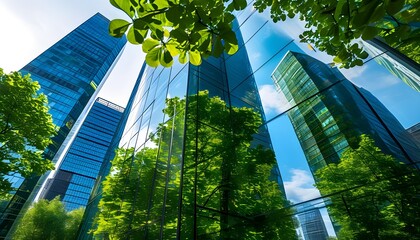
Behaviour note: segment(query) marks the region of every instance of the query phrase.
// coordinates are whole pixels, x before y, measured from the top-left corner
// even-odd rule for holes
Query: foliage
[[[344,152],[339,164],[330,164],[326,167],[317,171],[316,175],[319,180],[316,185],[323,195],[331,195],[332,204],[329,208],[330,214],[340,224],[341,229],[338,235],[339,239],[420,239],[420,228],[418,224],[420,220],[420,201],[418,197],[418,189],[420,181],[420,174],[417,170],[395,160],[392,156],[384,154],[375,144],[373,140],[362,134],[358,149],[349,149]]]
[[[33,174],[40,175],[53,168],[52,162],[42,157],[42,153],[51,142],[50,138],[56,133],[52,118],[48,111],[46,95],[37,93],[40,87],[38,83],[33,81],[29,75],[23,76],[17,72],[12,72],[9,74],[4,74],[2,69],[0,69],[0,167],[0,196],[4,196],[12,189],[10,182],[4,177],[10,173],[17,173],[24,177],[27,177]]]
[[[74,240],[72,239],[77,239],[77,235],[80,224],[82,220],[85,209],[82,207],[79,208],[74,210],[67,213],[67,218],[65,224],[65,231],[64,233],[65,239]]]
[[[372,39],[376,36],[382,37],[389,46],[396,47],[405,54],[419,63],[419,51],[412,51],[418,48],[420,33],[418,26],[418,14],[420,2],[413,0],[365,0],[361,1],[353,0],[291,1],[267,0],[255,0],[254,7],[261,12],[270,7],[271,17],[274,22],[285,21],[287,17],[292,18],[297,14],[301,20],[306,21],[306,30],[300,36],[301,40],[312,44],[322,51],[334,56],[334,61],[347,68],[363,64],[363,60],[369,55],[353,40],[361,38],[365,40]],[[173,57],[179,55],[179,62],[184,63],[188,60],[195,65],[200,64],[202,57],[213,56],[219,56],[224,50],[229,54],[235,53],[238,48],[236,37],[231,28],[234,10],[243,10],[247,5],[247,0],[150,0],[146,1],[122,0],[110,0],[111,4],[125,12],[130,17],[131,23],[121,19],[113,20],[110,25],[110,33],[114,36],[120,37],[128,30],[128,40],[134,44],[143,44],[147,64],[154,67],[160,64],[167,67],[172,65]]]
[[[364,40],[370,40],[377,36],[381,37],[389,45],[395,47],[406,47],[403,53],[412,58],[419,52],[412,52],[414,47],[418,47],[418,42],[420,38],[420,30],[416,25],[419,20],[418,12],[420,6],[420,2],[412,0],[365,0],[361,1],[351,0],[324,0],[315,2],[309,1],[282,1],[256,0],[254,5],[260,12],[270,6],[271,17],[275,21],[284,20],[288,17],[292,18],[297,14],[301,20],[306,22],[306,29],[300,36],[301,40],[315,45],[319,49],[326,52],[331,55],[335,56],[334,61],[347,68],[363,64],[362,59],[367,58],[368,54],[356,43],[353,40],[361,38]]]
[[[19,240],[43,240],[47,239],[52,240],[72,240],[76,238],[77,231],[83,215],[84,209],[82,208],[67,213],[64,208],[64,205],[58,197],[50,201],[43,199],[33,205],[25,214],[19,223],[17,230],[12,239]]]
[[[119,149],[112,163],[111,173],[104,182],[103,195],[100,204],[100,213],[97,219],[98,226],[93,233],[98,237],[113,239],[176,239],[178,224],[178,211],[181,211],[181,238],[216,239],[296,239],[291,209],[285,208],[286,202],[277,182],[270,179],[272,170],[276,163],[273,152],[259,145],[251,148],[252,135],[256,133],[261,123],[261,116],[249,108],[228,107],[224,101],[217,97],[209,97],[208,91],[202,91],[195,95],[190,96],[186,99],[175,98],[167,99],[164,111],[170,120],[159,125],[157,132],[151,136],[157,147],[146,147],[136,152],[132,149]],[[183,112],[188,101],[187,122],[184,129],[185,117]],[[185,142],[184,158],[182,159],[183,142]],[[182,180],[182,198],[180,198],[180,188]],[[180,202],[183,209],[177,208]],[[159,235],[160,227],[164,231]]]
[[[211,1],[201,0],[158,0],[144,1],[122,0],[110,0],[111,4],[115,7],[125,12],[131,20],[131,23],[125,20],[119,19],[112,20],[110,24],[110,32],[112,36],[120,37],[128,30],[127,37],[129,42],[135,44],[142,44],[142,48],[146,55],[146,63],[154,68],[160,64],[166,67],[172,66],[173,61],[173,57],[179,55],[178,60],[182,63],[189,61],[195,65],[200,65],[202,57],[213,56],[220,56],[224,49],[229,54],[235,53],[238,49],[236,37],[231,27],[231,23],[234,18],[231,11],[244,9],[247,5],[246,0],[215,0]]]

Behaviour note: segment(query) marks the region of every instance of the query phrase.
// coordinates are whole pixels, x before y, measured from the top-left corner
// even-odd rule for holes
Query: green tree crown
[[[332,204],[328,208],[331,215],[340,225],[339,239],[420,239],[420,229],[418,225],[420,218],[420,201],[418,197],[418,190],[420,182],[420,175],[418,170],[399,162],[393,156],[384,154],[376,145],[374,141],[366,135],[362,135],[358,148],[345,150],[339,164],[331,164],[317,171],[316,175],[319,180],[316,185],[322,194],[331,196]]]
[[[47,97],[43,94],[37,92],[40,88],[38,82],[32,81],[29,74],[24,76],[17,72],[13,72],[6,74],[0,68],[0,167],[0,196],[5,197],[8,192],[12,190],[10,182],[4,177],[11,173],[17,173],[24,177],[28,177],[32,175],[39,175],[54,168],[52,161],[43,158],[42,154],[46,147],[52,142],[50,138],[56,133],[56,128],[52,121],[52,117],[48,112],[47,101]]]
[[[47,239],[52,240],[72,240],[76,239],[78,229],[84,213],[84,208],[77,209],[70,212],[66,212],[63,203],[57,197],[50,201],[43,199],[36,203],[28,210],[20,221],[16,231],[13,236],[13,240],[43,240]]]

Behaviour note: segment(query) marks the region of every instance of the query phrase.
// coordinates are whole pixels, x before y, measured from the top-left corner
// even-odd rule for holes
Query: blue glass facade
[[[418,149],[413,140],[393,115],[371,94],[366,90],[357,87],[347,80],[336,68],[332,68],[318,60],[304,54],[289,51],[273,72],[272,77],[278,91],[282,91],[289,103],[296,106],[287,113],[292,123],[305,155],[312,173],[330,163],[339,163],[342,153],[349,147],[357,147],[360,134],[366,134],[372,137],[383,152],[393,155],[401,161],[414,166],[418,163]]]
[[[275,239],[283,235],[286,239],[295,239],[295,230],[290,216],[275,218],[288,212],[282,208],[286,205],[281,177],[272,150],[271,141],[266,126],[262,124],[265,119],[258,91],[245,48],[244,46],[233,56],[224,55],[219,58],[208,57],[200,66],[174,64],[171,68],[146,68],[139,77],[140,85],[133,99],[127,122],[120,146],[105,184],[110,178],[124,185],[123,189],[116,187],[103,192],[93,198],[101,197],[105,202],[99,203],[99,213],[106,223],[109,217],[113,219],[108,231],[95,233],[98,237],[123,239],[211,239],[228,238],[241,239],[254,237],[271,238]],[[83,227],[78,239],[89,239],[94,237],[87,234],[88,227]],[[109,216],[103,210],[115,209],[118,216]],[[243,44],[242,35],[238,32],[239,44]]]
[[[50,111],[53,117],[53,123],[60,127],[59,133],[53,138],[54,144],[47,149],[46,153],[47,157],[52,158],[56,152],[95,91],[96,89],[107,76],[118,58],[126,42],[126,38],[113,38],[108,35],[108,28],[109,20],[98,13],[70,33],[43,53],[21,69],[22,74],[30,73],[33,79],[39,82],[41,86],[41,92],[48,96]]]
[[[362,44],[364,48],[374,60],[385,68],[391,73],[400,79],[405,83],[416,91],[420,92],[420,65],[414,61],[399,52],[395,49],[389,46],[378,39],[373,39],[366,42],[363,41]]]
[[[129,102],[133,105],[127,109],[129,116],[120,146],[115,158],[119,162],[100,175],[103,180],[109,171],[115,174],[121,172],[123,181],[116,183],[127,187],[125,192],[119,192],[98,184],[88,206],[84,224],[78,239],[92,239],[87,233],[92,228],[94,216],[115,208],[117,214],[110,214],[109,219],[114,224],[108,232],[97,233],[96,237],[123,239],[219,239],[227,238],[247,239],[288,239],[280,236],[259,235],[262,228],[270,235],[272,226],[282,229],[276,222],[319,208],[329,235],[335,236],[326,208],[332,204],[330,199],[322,197],[313,185],[313,180],[305,157],[306,145],[301,146],[287,113],[295,111],[297,107],[313,104],[311,95],[295,104],[283,104],[280,94],[274,88],[271,74],[288,50],[306,52],[310,55],[328,61],[322,53],[306,49],[306,45],[283,31],[294,33],[300,29],[288,26],[289,22],[275,24],[258,14],[254,14],[256,10],[250,3],[247,9],[238,13],[239,27],[243,35],[239,42],[240,51],[233,56],[224,55],[219,59],[209,58],[200,66],[182,66],[176,63],[170,69],[158,68],[148,68],[138,76],[139,89],[134,91],[135,96]],[[243,168],[235,166],[236,173],[216,178],[230,171],[224,171],[222,154],[216,153],[208,158],[209,151],[215,149],[222,142],[234,153],[242,154],[240,146],[231,146],[221,138],[234,139],[235,125],[239,125],[234,114],[238,107],[252,108],[256,112],[262,112],[261,97],[267,119],[249,144],[251,150],[260,144],[266,149],[274,148],[283,178],[287,196],[293,205],[285,208],[282,216],[276,215],[280,212],[266,206],[275,206],[274,199],[261,194],[254,189],[264,189],[253,173],[243,172]],[[331,137],[331,143],[325,140],[321,149],[329,149],[328,156],[334,161],[339,161],[339,154],[350,145],[345,136],[338,134],[334,116],[325,111],[322,94],[313,89],[312,94],[322,96],[314,109],[318,113],[307,119],[315,123],[317,116],[321,116],[321,123],[317,123],[318,132],[317,139],[322,136],[322,124],[329,127],[324,135]],[[322,87],[334,89],[345,79],[337,71],[320,62],[308,60],[311,64],[306,83],[307,90],[311,77],[327,82]],[[212,101],[219,97],[227,106],[214,111],[222,113],[224,108],[232,111],[231,120],[219,115],[220,122],[212,122],[210,111],[206,112],[206,99]],[[375,62],[371,60],[366,66],[354,69],[354,73],[360,73],[359,77],[349,78],[356,81],[366,75],[366,83],[372,82]],[[271,167],[269,171],[261,171],[259,176],[267,176],[283,192],[280,175],[276,167]],[[315,157],[311,166],[318,167],[326,166],[315,146],[311,154]],[[236,184],[231,192],[225,187],[230,185],[217,186],[214,180],[225,180],[231,178]],[[361,88],[352,90],[357,95],[366,97]],[[302,132],[300,136],[315,139],[309,132]],[[248,222],[253,216],[261,229],[256,229],[255,224]],[[373,117],[382,111],[372,111],[365,105],[364,111],[371,111]],[[207,149],[203,147],[207,136],[215,141],[208,141]],[[105,196],[107,204],[98,204],[100,198]],[[244,195],[253,196],[244,204]],[[259,234],[251,237],[247,234],[253,231]],[[255,208],[257,202],[261,202],[260,209]],[[383,77],[375,75],[380,83]],[[231,127],[221,126],[221,122],[225,123]],[[266,214],[259,215],[261,208]],[[264,133],[268,127],[270,135]],[[255,184],[245,187],[251,181]],[[299,207],[307,204],[305,210]],[[374,94],[382,101],[381,95]],[[360,84],[372,91],[369,86]],[[363,73],[364,67],[370,68]],[[389,109],[389,103],[383,102]],[[118,236],[118,232],[125,234]],[[336,147],[330,146],[337,143]]]
[[[307,55],[289,51],[275,69],[272,76],[277,91],[282,92],[290,105],[294,106],[287,113],[310,169],[316,182],[321,179],[316,179],[316,173],[323,168],[327,168],[330,163],[339,163],[348,149],[357,149],[362,134],[367,135],[373,139],[376,145],[383,153],[393,155],[396,159],[418,169],[420,150],[412,138],[387,108],[367,90],[357,87],[344,77],[337,69]],[[346,203],[345,198],[339,199],[346,193],[334,193],[333,196],[324,196],[325,202],[318,202],[315,198],[307,207],[303,214],[298,214],[298,218],[303,220],[302,228],[306,239],[308,231],[318,233],[324,232],[322,225],[312,224],[310,228],[306,229],[305,221],[311,221],[306,215],[313,217],[317,208],[332,205],[331,210]],[[335,232],[339,231],[338,223],[333,221]],[[354,184],[348,188],[358,188]],[[347,215],[351,216],[351,206]],[[351,199],[356,203],[361,200]],[[368,199],[364,199],[367,203],[371,203]],[[330,197],[336,200],[330,202]],[[387,168],[380,171],[386,172]],[[325,239],[324,235],[319,239]],[[299,212],[303,211],[298,207]]]
[[[123,108],[98,97],[88,114],[64,158],[56,168],[56,172],[53,178],[48,179],[45,187],[41,193],[41,198],[51,200],[58,195],[65,204],[66,210],[70,211],[80,207],[86,207],[92,189],[103,161],[109,148],[118,124],[122,115]]]
[[[30,73],[33,80],[38,81],[41,87],[40,91],[48,96],[50,111],[54,122],[59,128],[58,134],[52,138],[53,142],[44,153],[46,158],[53,159],[58,150],[85,107],[101,86],[119,57],[126,42],[125,38],[114,38],[108,35],[108,28],[109,20],[98,13],[89,19],[59,41],[21,69],[22,74]],[[16,190],[9,202],[2,204],[0,211],[0,237],[6,235],[35,186],[39,178],[23,179],[15,174],[11,174],[9,178]]]
[[[312,207],[314,206],[308,206],[308,210],[307,208],[306,210],[304,205],[299,207],[298,211],[301,213],[297,215],[301,228],[302,228],[303,236],[305,240],[324,240],[328,239],[328,233],[327,231],[319,209],[315,208]]]

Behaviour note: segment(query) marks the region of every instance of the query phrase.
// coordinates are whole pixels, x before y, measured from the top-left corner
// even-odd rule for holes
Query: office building
[[[121,187],[108,188],[92,197],[92,201],[102,197],[98,215],[102,223],[112,219],[114,223],[96,230],[95,234],[105,238],[110,237],[132,239],[238,239],[255,238],[278,239],[285,235],[290,236],[281,239],[295,239],[296,233],[290,216],[283,208],[285,204],[283,185],[271,145],[271,141],[266,126],[262,124],[265,119],[258,91],[245,47],[241,47],[234,56],[223,55],[218,58],[210,57],[202,62],[200,66],[174,64],[171,68],[143,68],[138,80],[139,87],[133,98],[122,140],[109,176],[115,186],[124,186],[124,192]],[[84,226],[78,239],[92,239],[85,231],[90,228]],[[237,33],[239,45],[244,44],[239,29]],[[104,211],[115,209],[110,215]],[[110,185],[109,178],[106,185]]]
[[[56,167],[53,178],[48,178],[45,187],[41,190],[40,197],[50,200],[58,196],[65,205],[66,210],[69,211],[86,206],[91,192],[103,161],[110,146],[114,134],[116,130],[124,109],[121,107],[101,98],[97,98],[95,102],[87,115],[76,136],[62,161]],[[112,148],[110,151],[116,150]]]
[[[407,129],[407,131],[415,140],[418,146],[420,147],[420,123],[418,123],[416,124],[411,127]]]
[[[126,42],[125,38],[116,39],[108,35],[109,20],[98,13],[89,19],[56,43],[21,69],[22,74],[30,73],[33,80],[38,81],[41,87],[40,91],[48,97],[50,110],[54,123],[59,129],[58,134],[52,138],[53,142],[45,151],[45,157],[55,161],[57,153],[68,134],[72,129],[74,124],[79,117],[84,117],[82,113],[86,106],[91,106],[98,91],[101,87],[119,57]],[[11,199],[6,200],[0,212],[0,238],[5,237],[16,219],[21,213],[21,209],[32,193],[40,177],[24,179],[17,174],[12,174],[8,177],[16,191],[12,195]]]
[[[399,52],[395,49],[389,46],[378,39],[373,39],[371,40],[362,42],[365,51],[379,64],[386,68],[392,74],[400,79],[416,91],[420,92],[420,65]]]
[[[327,231],[319,209],[318,208],[314,208],[310,205],[309,204],[305,210],[305,206],[301,206],[298,210],[300,212],[297,216],[301,227],[302,228],[303,236],[305,240],[325,240],[329,238],[328,233]]]
[[[282,91],[291,105],[296,106],[287,113],[291,121],[312,173],[330,163],[336,163],[340,161],[341,153],[350,146],[354,148],[358,146],[358,137],[362,134],[366,134],[373,138],[378,147],[385,153],[391,154],[404,163],[418,167],[419,150],[413,140],[394,116],[368,91],[354,85],[343,76],[336,68],[332,68],[316,59],[300,53],[288,52],[272,73],[272,78],[278,91]]]
[[[113,138],[100,168],[95,184],[93,188],[84,213],[83,219],[79,228],[79,235],[78,239],[89,239],[93,236],[88,234],[95,225],[95,218],[99,210],[99,201],[100,201],[103,188],[102,182],[110,172],[111,166],[111,161],[115,155],[115,149],[117,149],[120,141],[129,116],[130,110],[133,106],[134,100],[136,97],[137,93],[145,67],[145,63],[143,65],[138,78],[135,83],[131,94],[125,109],[116,128]]]

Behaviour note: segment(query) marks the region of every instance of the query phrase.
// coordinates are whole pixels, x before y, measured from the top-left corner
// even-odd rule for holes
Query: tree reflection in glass
[[[262,122],[260,114],[249,108],[230,107],[218,97],[210,97],[208,91],[202,91],[185,99],[175,98],[167,99],[164,112],[170,119],[159,126],[155,134],[151,136],[151,140],[157,147],[145,147],[136,152],[132,149],[119,149],[112,163],[111,173],[104,182],[104,187],[97,222],[97,228],[93,230],[95,236],[112,239],[171,239],[175,238],[186,239],[296,239],[295,225],[292,220],[293,211],[289,208],[278,182],[272,180],[272,170],[277,164],[272,150],[260,145],[251,147],[253,138]]]

